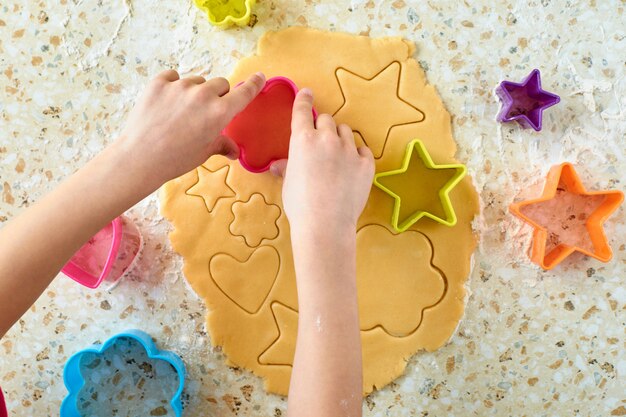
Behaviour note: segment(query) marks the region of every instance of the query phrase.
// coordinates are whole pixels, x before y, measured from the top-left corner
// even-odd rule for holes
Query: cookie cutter
[[[112,289],[133,265],[143,244],[142,236],[134,223],[124,216],[120,216],[107,225],[82,246],[65,265],[61,271],[67,276],[79,283],[89,288],[98,288],[103,281],[110,283],[108,290]]]
[[[267,80],[264,87],[256,98],[241,112],[232,119],[222,133],[235,141],[240,149],[239,161],[244,168],[253,173],[259,173],[269,170],[271,164],[277,160],[287,158],[291,133],[291,119],[293,102],[298,91],[296,84],[291,80],[281,75]],[[317,112],[313,109],[313,118],[317,119]],[[268,147],[268,141],[272,145]]]
[[[0,417],[8,417],[8,413],[2,390],[0,387]]]
[[[496,93],[502,101],[502,106],[496,120],[503,122],[517,121],[524,128],[531,127],[536,131],[542,130],[542,116],[544,110],[560,102],[560,96],[546,91],[541,88],[540,70],[534,69],[521,83],[517,83],[509,81],[502,81],[496,89]]]
[[[133,329],[117,334],[110,338],[103,344],[95,344],[72,355],[68,360],[64,368],[63,377],[65,386],[68,391],[68,395],[64,399],[61,405],[60,414],[61,417],[81,417],[77,404],[79,392],[86,382],[82,373],[81,358],[84,354],[93,353],[99,355],[103,354],[105,350],[112,346],[120,339],[129,338],[138,342],[145,350],[149,359],[162,360],[170,364],[176,372],[179,380],[178,387],[174,395],[169,404],[177,417],[182,416],[183,409],[181,397],[183,391],[186,372],[184,363],[180,357],[171,351],[161,350],[157,348],[150,335],[140,330]]]
[[[208,20],[211,24],[220,28],[225,29],[233,25],[242,27],[248,25],[251,19],[252,13],[252,8],[255,4],[257,0],[194,0],[195,5],[200,9],[207,13]]]
[[[618,190],[594,191],[587,191],[578,176],[573,165],[569,163],[564,163],[552,167],[548,173],[542,195],[537,198],[516,203],[510,205],[510,210],[513,214],[532,226],[534,230],[530,257],[532,261],[540,265],[543,269],[548,270],[552,269],[570,255],[577,251],[603,262],[608,262],[612,257],[612,252],[602,226],[605,220],[617,209],[624,199],[624,194]],[[560,242],[550,252],[546,253],[546,245],[548,238],[548,232],[546,228],[524,214],[521,210],[526,206],[551,200],[556,196],[559,184],[563,184],[568,191],[575,194],[587,196],[603,195],[605,200],[590,214],[585,223],[594,250],[591,251],[581,247]]]
[[[378,173],[374,177],[374,185],[389,195],[394,199],[394,206],[391,221],[392,227],[399,232],[403,232],[407,230],[420,219],[424,217],[428,218],[446,226],[454,226],[457,222],[457,218],[449,196],[450,191],[462,180],[466,173],[466,167],[462,164],[450,164],[438,165],[434,163],[421,140],[415,139],[408,144],[401,168],[395,170]],[[402,197],[380,182],[381,178],[405,174],[410,166],[412,155],[415,150],[426,168],[433,170],[455,169],[457,171],[439,191],[438,194],[441,201],[446,218],[444,219],[436,215],[425,210],[417,210],[399,225],[399,220]]]

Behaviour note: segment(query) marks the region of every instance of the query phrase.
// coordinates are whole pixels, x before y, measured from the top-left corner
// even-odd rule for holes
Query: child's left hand
[[[161,73],[151,81],[131,112],[116,145],[133,155],[135,163],[156,182],[156,186],[190,171],[204,162],[212,155],[221,154],[235,160],[239,155],[238,146],[229,138],[220,133],[236,114],[242,111],[258,94],[264,86],[265,78],[262,73],[254,74],[231,92],[229,82],[224,78],[215,78],[206,80],[198,75],[181,79],[176,71],[170,70]]]

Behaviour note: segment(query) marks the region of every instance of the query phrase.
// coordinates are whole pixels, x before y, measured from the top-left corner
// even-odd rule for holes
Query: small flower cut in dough
[[[281,214],[281,209],[276,205],[267,203],[261,194],[255,193],[246,201],[236,201],[232,206],[232,210],[234,218],[229,227],[231,233],[236,236],[240,236],[244,239],[246,244],[251,247],[257,247],[264,239],[271,240],[277,237],[279,232],[276,222]]]

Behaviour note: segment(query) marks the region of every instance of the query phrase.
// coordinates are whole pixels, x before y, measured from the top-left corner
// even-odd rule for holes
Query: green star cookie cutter
[[[462,164],[449,164],[437,165],[433,161],[421,140],[415,139],[408,144],[403,162],[400,169],[378,173],[374,177],[374,185],[390,196],[395,200],[391,220],[392,227],[398,232],[404,232],[422,218],[425,217],[446,226],[454,226],[457,222],[457,218],[449,196],[450,191],[462,180],[466,173],[466,167]],[[438,195],[442,205],[445,218],[439,216],[426,210],[416,210],[409,216],[400,223],[400,212],[402,201],[402,197],[379,181],[383,178],[406,174],[411,163],[411,158],[415,150],[427,169],[436,170],[446,170],[453,169],[457,172],[438,190]]]
[[[208,20],[211,24],[220,28],[225,29],[233,25],[242,27],[248,25],[251,19],[252,13],[252,8],[255,4],[257,0],[193,0],[197,7],[207,13]]]

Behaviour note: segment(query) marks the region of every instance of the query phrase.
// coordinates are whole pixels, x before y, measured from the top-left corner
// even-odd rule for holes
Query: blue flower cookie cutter
[[[100,355],[102,354],[121,339],[132,339],[138,342],[145,350],[149,359],[162,360],[170,364],[176,372],[179,380],[178,387],[173,397],[169,403],[177,417],[182,416],[183,408],[181,398],[183,390],[186,371],[184,364],[181,358],[173,352],[164,350],[159,350],[150,335],[140,330],[132,329],[115,335],[107,340],[104,344],[95,344],[83,350],[79,351],[70,357],[65,366],[63,375],[64,383],[69,393],[61,403],[60,417],[82,417],[78,409],[78,394],[86,382],[81,371],[83,368],[81,364],[81,357],[86,354],[92,353]]]

